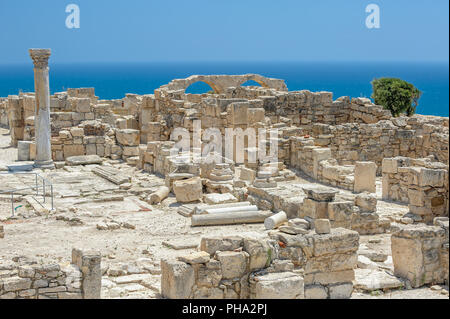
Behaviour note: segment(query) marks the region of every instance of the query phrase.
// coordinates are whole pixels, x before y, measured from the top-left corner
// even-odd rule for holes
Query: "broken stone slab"
[[[289,226],[302,228],[306,230],[310,228],[310,224],[307,220],[300,218],[296,218],[289,220],[288,223]]]
[[[372,250],[364,249],[358,251],[358,255],[367,257],[369,259],[374,262],[384,262],[386,261],[388,257],[387,254],[386,254],[379,252],[374,251]]]
[[[193,252],[187,255],[177,257],[177,260],[193,265],[194,264],[202,264],[206,263],[210,260],[210,256],[207,252],[203,251],[198,251],[200,252]]]
[[[181,238],[183,239],[175,239],[167,241],[162,241],[162,245],[171,249],[177,250],[181,250],[190,249],[198,247],[199,243],[198,239],[197,238],[193,239],[185,238]]]
[[[117,185],[119,185],[132,182],[131,181],[131,177],[123,174],[118,169],[111,167],[103,167],[97,166],[99,167],[94,167],[92,170],[93,173]]]
[[[358,268],[363,269],[377,269],[379,268],[378,264],[377,264],[369,259],[368,257],[361,255],[359,255],[358,258],[358,263],[357,261]]]
[[[388,289],[394,289],[403,287],[403,283],[401,280],[385,271],[381,270],[365,269],[355,269],[355,288],[367,291],[381,290]]]
[[[206,194],[204,197],[204,202],[209,205],[232,203],[233,203],[238,201],[236,197],[229,193],[221,194],[214,193],[210,194]]]
[[[8,171],[13,172],[28,171],[32,171],[34,167],[33,164],[10,164],[12,165],[7,165],[7,167]]]
[[[339,191],[335,190],[334,189],[322,186],[315,186],[311,185],[313,186],[306,186],[302,187],[303,190],[307,196],[307,198],[317,201],[322,202],[330,202],[334,200],[335,196]]]
[[[191,204],[189,205],[185,204],[180,206],[179,206],[177,210],[177,213],[184,217],[190,217],[193,215],[195,208],[196,207]]]
[[[287,234],[296,235],[301,234],[303,235],[308,233],[309,231],[304,229],[304,228],[292,226],[284,226],[284,225],[278,227],[278,230]]]
[[[70,166],[85,165],[97,164],[101,164],[103,161],[103,159],[97,155],[81,155],[77,156],[72,156],[67,158],[66,160],[66,164]]]

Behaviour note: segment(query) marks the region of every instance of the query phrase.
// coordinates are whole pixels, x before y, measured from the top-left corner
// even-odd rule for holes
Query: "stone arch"
[[[261,87],[268,88],[270,88],[270,85],[265,82],[263,77],[259,75],[253,74],[249,75],[245,75],[238,83],[239,86],[243,86],[241,85],[249,81],[253,81],[261,85]]]
[[[185,92],[191,85],[192,85],[196,83],[201,82],[206,84],[213,90],[215,94],[220,94],[220,90],[215,83],[212,82],[205,79],[194,79],[196,80],[188,81],[187,82],[184,88],[183,88]]]
[[[261,84],[253,80],[248,80],[239,85],[242,86],[253,86],[264,87]]]

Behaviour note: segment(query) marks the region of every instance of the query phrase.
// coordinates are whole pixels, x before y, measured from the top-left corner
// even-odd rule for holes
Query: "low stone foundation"
[[[338,228],[327,234],[320,235],[311,230],[305,235],[291,235],[278,231],[269,232],[269,238],[258,238],[249,236],[203,237],[198,251],[185,256],[180,256],[175,260],[161,259],[161,292],[163,297],[173,299],[205,299],[209,298],[220,299],[261,299],[268,298],[297,299],[311,298],[330,299],[350,298],[353,288],[354,271],[357,261],[357,251],[359,244],[359,234],[354,231]]]
[[[449,270],[448,265],[449,238],[448,235],[449,231],[448,220],[442,221],[438,220],[435,222],[437,226],[421,226],[417,225],[405,226],[399,230],[392,234],[391,242],[393,263],[394,262],[395,275],[406,279],[410,282],[412,287],[419,287],[428,284],[439,284],[448,283]]]
[[[49,263],[41,264],[26,259],[22,261],[19,259],[15,262],[4,262],[0,264],[0,299],[96,299],[100,298],[101,284],[101,272],[100,268],[101,256],[98,252],[84,252],[78,249],[73,249],[72,256],[72,262],[69,264]]]

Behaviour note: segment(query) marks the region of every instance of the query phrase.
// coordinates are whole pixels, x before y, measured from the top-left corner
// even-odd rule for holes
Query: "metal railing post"
[[[52,212],[54,208],[53,193],[53,186],[52,184],[50,185],[51,189],[51,206]]]
[[[46,192],[45,185],[45,181],[43,178],[43,203],[47,202],[46,201]]]
[[[14,200],[13,198],[14,194],[15,193],[11,192],[11,205],[12,213],[12,217],[14,217]]]

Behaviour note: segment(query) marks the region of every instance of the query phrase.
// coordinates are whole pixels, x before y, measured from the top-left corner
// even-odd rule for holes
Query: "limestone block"
[[[319,164],[322,160],[325,160],[331,158],[331,149],[327,148],[316,148],[312,150],[313,164],[313,177],[317,179],[318,178]]]
[[[132,156],[138,156],[139,154],[139,147],[137,146],[124,146],[123,149],[122,155],[125,156],[129,157]]]
[[[245,167],[241,167],[240,170],[240,177],[239,177],[241,180],[250,181],[252,184],[256,177],[256,171],[253,170]]]
[[[221,204],[238,202],[238,201],[235,196],[229,193],[221,194],[213,193],[211,194],[206,194],[203,199],[206,204],[210,205]]]
[[[419,181],[419,186],[426,186],[441,187],[444,185],[446,170],[444,169],[433,169],[421,168],[418,181]]]
[[[382,161],[382,172],[385,173],[389,173],[396,174],[398,169],[398,162],[396,158],[384,158]]]
[[[357,251],[359,244],[359,234],[355,231],[350,230],[342,228],[333,228],[329,234],[321,235],[314,235],[314,243],[313,252],[312,252],[314,256],[320,256],[328,254],[337,254],[348,253]]]
[[[199,289],[195,290],[193,297],[193,299],[223,299],[224,297],[224,292],[222,289],[214,287],[202,287]]]
[[[83,251],[79,249],[74,248],[72,251],[72,263],[78,266],[83,274],[82,283],[82,290],[84,299],[101,299],[101,282],[102,278],[101,261],[101,253],[95,250]]]
[[[170,260],[166,259],[161,259],[161,294],[164,298],[175,299],[186,299],[190,298],[195,281],[195,275],[194,268],[190,265],[183,262]]]
[[[355,162],[355,172],[354,177],[355,181],[354,186],[354,191],[359,193],[366,191],[371,193],[375,193],[376,189],[375,182],[376,177],[377,165],[373,162]]]
[[[351,297],[353,290],[353,284],[351,283],[344,283],[342,284],[332,285],[328,287],[329,294],[329,298],[332,299],[347,299]]]
[[[17,291],[24,290],[32,288],[31,287],[32,280],[29,278],[23,278],[16,276],[12,276],[14,277],[10,277],[4,278],[2,279],[3,287],[2,291],[6,292]]]
[[[423,207],[425,204],[425,195],[423,191],[419,189],[416,189],[408,188],[408,196],[409,204],[420,207]]]
[[[306,216],[314,219],[319,218],[328,218],[328,202],[322,202],[316,201],[308,198],[304,198],[303,204],[300,211],[300,216],[298,217],[306,217]]]
[[[273,258],[275,258],[275,253],[272,247],[268,244],[266,240],[245,238],[244,243],[243,250],[249,254],[249,270],[251,271],[268,267],[271,263]]]
[[[355,205],[359,207],[361,212],[374,212],[376,211],[377,201],[375,194],[371,194],[367,192],[362,192],[364,193],[357,194],[355,198]]]
[[[91,112],[91,107],[90,102],[91,102],[89,98],[79,98],[75,100],[76,104],[75,111],[81,113],[86,113]]]
[[[265,119],[265,112],[264,108],[249,108],[248,111],[248,122],[249,124],[253,124],[259,122],[260,122],[264,123]]]
[[[329,234],[331,229],[330,221],[327,219],[316,219],[314,222],[314,223],[315,232],[318,234]]]
[[[445,230],[437,226],[426,226],[408,225],[401,228],[391,235],[391,243],[392,257],[394,265],[394,274],[399,277],[409,280],[412,287],[419,287],[425,284],[432,283],[444,283],[446,274],[445,270],[440,258],[441,248],[445,239]]]
[[[197,252],[193,252],[187,255],[177,257],[178,260],[192,265],[195,264],[202,264],[206,263],[210,260],[210,256],[207,252],[201,251]]]
[[[198,268],[196,285],[200,287],[217,287],[222,279],[222,274],[221,265],[219,261],[211,259],[207,264],[201,265]]]
[[[18,141],[18,161],[29,161],[30,159],[30,144],[32,144],[32,142],[30,141]]]
[[[290,272],[282,272],[280,273],[271,273],[260,276],[257,277],[257,281],[251,284],[251,299],[304,299],[304,282],[301,275]]]
[[[228,279],[239,278],[243,276],[248,270],[249,258],[249,254],[246,252],[241,252],[224,251],[216,253],[216,258],[221,264],[222,273],[223,279]]]
[[[338,191],[331,188],[326,187],[322,186],[305,186],[301,188],[303,189],[303,190],[307,196],[307,198],[317,201],[326,202],[330,202],[334,200],[335,196],[338,192]]]
[[[70,166],[84,165],[101,164],[103,161],[103,159],[96,155],[83,155],[81,156],[75,156],[67,157],[66,160],[66,164]]]
[[[116,138],[119,144],[126,146],[138,146],[140,141],[139,131],[138,130],[128,129],[118,129],[120,130],[116,130]]]
[[[321,285],[306,285],[304,289],[305,289],[305,299],[327,299],[328,296],[327,289]]]
[[[96,155],[97,153],[97,149],[95,144],[87,144],[85,147],[86,151],[86,155]]]
[[[205,251],[212,255],[216,253],[216,251],[232,251],[239,248],[243,245],[243,238],[239,236],[221,236],[213,237],[209,236],[207,237],[202,237],[200,244],[200,250]]]
[[[74,137],[83,137],[84,135],[84,129],[80,127],[72,127],[70,130],[71,135]]]
[[[341,201],[337,202],[332,202],[328,203],[328,216],[330,221],[343,222],[349,221],[351,220],[351,216],[353,213],[353,202],[349,201]]]
[[[248,123],[248,102],[238,102],[230,104],[232,120],[232,124],[235,125],[247,125]]]
[[[177,201],[186,203],[187,202],[191,202],[196,201],[201,199],[203,195],[203,188],[201,180],[198,176],[190,179],[175,181],[173,183],[173,192],[175,193]]]
[[[67,158],[73,156],[77,156],[86,154],[85,153],[85,149],[84,145],[64,145],[63,149],[64,153],[64,157]]]

